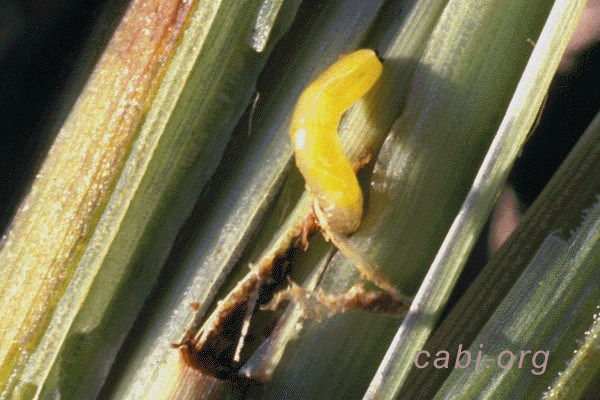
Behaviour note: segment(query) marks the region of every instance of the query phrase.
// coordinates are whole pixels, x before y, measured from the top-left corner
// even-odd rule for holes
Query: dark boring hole
[[[258,290],[258,296],[252,318],[250,328],[246,336],[239,363],[234,361],[234,356],[241,332],[248,305],[248,301],[243,302],[228,315],[222,319],[219,325],[220,329],[209,337],[206,343],[199,349],[184,339],[184,344],[178,346],[182,354],[182,360],[192,367],[219,379],[237,382],[254,380],[238,375],[238,371],[258,347],[271,333],[283,310],[273,311],[260,310],[260,306],[269,303],[277,291],[287,286],[287,278],[291,270],[292,261],[301,250],[297,247],[292,245],[282,256],[275,259],[270,277],[261,284]]]

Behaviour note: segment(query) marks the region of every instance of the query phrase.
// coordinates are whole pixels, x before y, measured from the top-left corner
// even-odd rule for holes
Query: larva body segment
[[[290,134],[295,154],[296,163],[306,182],[307,188],[315,200],[330,229],[343,234],[353,233],[358,227],[362,217],[363,199],[362,192],[351,164],[344,154],[338,132],[338,126],[343,113],[375,84],[382,71],[382,64],[373,50],[363,49],[341,57],[302,92],[291,119]]]

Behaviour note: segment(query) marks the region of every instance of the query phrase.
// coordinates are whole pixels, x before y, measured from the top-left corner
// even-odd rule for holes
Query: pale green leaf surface
[[[597,310],[600,292],[600,201],[596,203],[581,226],[566,242],[554,235],[549,236],[531,262],[469,348],[472,355],[482,349],[481,368],[476,368],[473,362],[464,369],[454,369],[436,395],[435,399],[461,399],[482,396],[495,399],[524,398],[540,398],[554,376],[564,368],[565,353],[572,355],[577,348],[577,341],[584,340],[584,332],[593,320],[591,316]],[[596,372],[582,369],[576,373],[592,378]],[[498,361],[499,355],[509,350],[515,357],[506,354]],[[532,351],[528,356],[522,351]],[[545,355],[537,351],[548,351]],[[519,367],[522,358],[523,364]]]
[[[596,305],[593,316],[593,322],[589,330],[584,332],[584,339],[579,341],[580,345],[573,351],[574,354],[568,362],[567,367],[559,374],[555,376],[553,382],[544,393],[543,399],[546,400],[569,398],[567,399],[590,398],[597,392],[598,380],[600,373],[600,305]]]
[[[523,218],[523,222],[509,240],[486,266],[475,281],[436,330],[424,348],[431,354],[447,349],[457,349],[460,343],[465,347],[469,346],[475,337],[526,267],[536,254],[545,254],[539,249],[550,235],[570,236],[572,231],[581,225],[584,210],[589,209],[598,198],[600,191],[600,182],[598,170],[600,163],[600,115],[594,121],[542,193]],[[402,389],[401,398],[416,396],[432,397],[451,371],[444,369],[418,369],[414,368],[407,380],[410,384]],[[572,354],[561,355],[555,352],[555,356],[549,358],[552,363],[555,359],[560,365],[554,369],[560,370],[564,360],[569,358]],[[561,347],[568,352],[573,351],[574,339],[569,335],[563,335],[568,345]],[[455,352],[451,352],[452,357],[450,363],[454,365]],[[590,321],[584,318],[583,324],[586,328]],[[574,329],[582,330],[575,325]]]
[[[203,3],[194,8],[150,105],[144,113],[141,125],[118,180],[71,280],[53,315],[52,320],[39,346],[22,372],[22,387],[30,394],[32,385],[40,387],[51,367],[50,378],[44,385],[44,396],[59,395],[63,398],[81,398],[98,392],[113,360],[153,284],[178,230],[210,175],[215,168],[232,130],[251,97],[256,79],[268,53],[258,54],[247,46],[248,34],[239,28],[252,24],[259,5],[251,1],[222,4],[218,2]],[[244,17],[233,22],[233,15]]]
[[[509,105],[503,120],[471,188],[422,285],[417,294],[409,312],[398,331],[365,396],[366,399],[382,398],[390,399],[396,396],[414,365],[413,360],[431,333],[473,246],[483,226],[527,134],[530,131],[567,43],[585,3],[559,0],[554,4]],[[471,8],[465,8],[464,12],[470,14]],[[504,2],[499,8],[508,5]]]

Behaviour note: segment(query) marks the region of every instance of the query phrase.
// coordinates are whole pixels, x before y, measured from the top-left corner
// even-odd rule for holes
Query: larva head
[[[364,96],[375,83],[381,75],[383,67],[375,51],[368,49],[361,49],[346,55],[341,56],[338,60],[319,76],[307,89],[307,91],[318,89],[327,97],[335,100],[337,109],[345,111],[348,108],[358,99]]]

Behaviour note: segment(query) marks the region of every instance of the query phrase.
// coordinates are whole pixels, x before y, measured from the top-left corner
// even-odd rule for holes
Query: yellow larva
[[[362,278],[370,281],[387,292],[396,300],[407,303],[408,299],[387,279],[380,269],[350,244],[343,236],[357,230],[362,219],[363,196],[352,165],[343,152],[341,141],[338,135],[338,126],[343,113],[375,84],[382,72],[383,66],[374,50],[362,49],[341,57],[302,92],[299,98],[294,111],[290,128],[290,134],[295,154],[296,163],[306,182],[307,189],[313,198],[315,213],[325,236],[352,262],[360,272]]]
[[[382,64],[373,50],[361,49],[340,58],[303,91],[298,101],[292,117],[290,134],[295,154],[296,163],[306,182],[307,189],[314,198],[316,210],[322,223],[327,224],[328,228],[338,233],[347,234],[354,232],[358,227],[362,218],[363,196],[354,171],[351,164],[344,154],[338,132],[338,125],[343,114],[351,105],[359,99],[375,84],[382,72]]]

